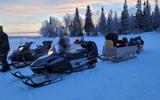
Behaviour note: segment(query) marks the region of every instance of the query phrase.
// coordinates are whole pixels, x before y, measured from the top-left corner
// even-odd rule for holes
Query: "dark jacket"
[[[8,35],[6,33],[2,32],[0,32],[0,55],[4,55],[9,52],[10,48],[8,37]]]

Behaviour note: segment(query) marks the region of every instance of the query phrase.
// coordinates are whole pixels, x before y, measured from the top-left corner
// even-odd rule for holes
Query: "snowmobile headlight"
[[[55,51],[49,50],[48,52],[48,56],[52,55],[54,52]]]
[[[21,51],[25,48],[23,47],[21,47],[20,46],[19,51]]]

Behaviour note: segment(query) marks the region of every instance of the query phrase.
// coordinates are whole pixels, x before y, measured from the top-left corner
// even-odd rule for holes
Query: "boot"
[[[6,72],[10,70],[10,67],[2,67],[4,68],[0,69],[1,72]]]

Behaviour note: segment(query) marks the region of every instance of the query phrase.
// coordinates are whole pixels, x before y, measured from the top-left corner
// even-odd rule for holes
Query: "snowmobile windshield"
[[[58,37],[56,38],[55,38],[51,47],[49,51],[50,53],[50,51],[57,52],[58,48],[59,37]]]

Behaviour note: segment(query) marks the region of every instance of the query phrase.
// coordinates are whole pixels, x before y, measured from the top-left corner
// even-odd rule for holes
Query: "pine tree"
[[[102,9],[101,15],[99,20],[98,25],[97,27],[99,32],[103,35],[105,35],[107,32],[107,22],[106,18],[103,7],[102,7],[101,11]]]
[[[116,11],[114,15],[113,26],[113,30],[116,32],[118,32],[119,28],[119,22],[117,14],[117,13]]]
[[[134,15],[132,13],[131,16],[129,18],[129,32],[134,32],[135,30],[135,20],[136,20]]]
[[[109,33],[113,32],[113,20],[112,16],[113,14],[111,9],[110,12],[108,14],[107,27],[107,32]]]
[[[79,15],[79,11],[77,7],[76,10],[73,21],[70,27],[71,35],[72,36],[83,36],[83,32],[81,31],[83,31],[82,26],[82,22]]]
[[[141,6],[142,6],[141,1],[142,0],[137,0],[136,10],[137,8],[136,13],[136,18],[135,22],[136,20],[136,24],[135,27],[136,25],[136,30],[141,31],[143,30],[143,18]]]
[[[87,34],[87,36],[91,36],[95,35],[94,32],[95,32],[95,28],[93,23],[92,20],[92,15],[91,10],[89,4],[87,7],[87,11],[85,16],[86,16],[85,22],[84,29]]]
[[[153,14],[153,19],[152,17],[153,21],[152,20],[153,23],[153,29],[157,29],[160,28],[160,9],[158,4],[158,0],[155,0],[156,5],[155,6]]]
[[[152,30],[154,30],[154,12],[152,10],[151,14],[151,18]]]
[[[144,3],[143,16],[143,30],[146,31],[151,31],[152,27],[151,20],[151,7],[148,0],[145,2]]]
[[[129,22],[128,24],[129,20],[129,15],[128,11],[127,0],[125,0],[124,7],[123,5],[123,10],[121,14],[120,27],[120,34],[127,34],[129,30]]]

